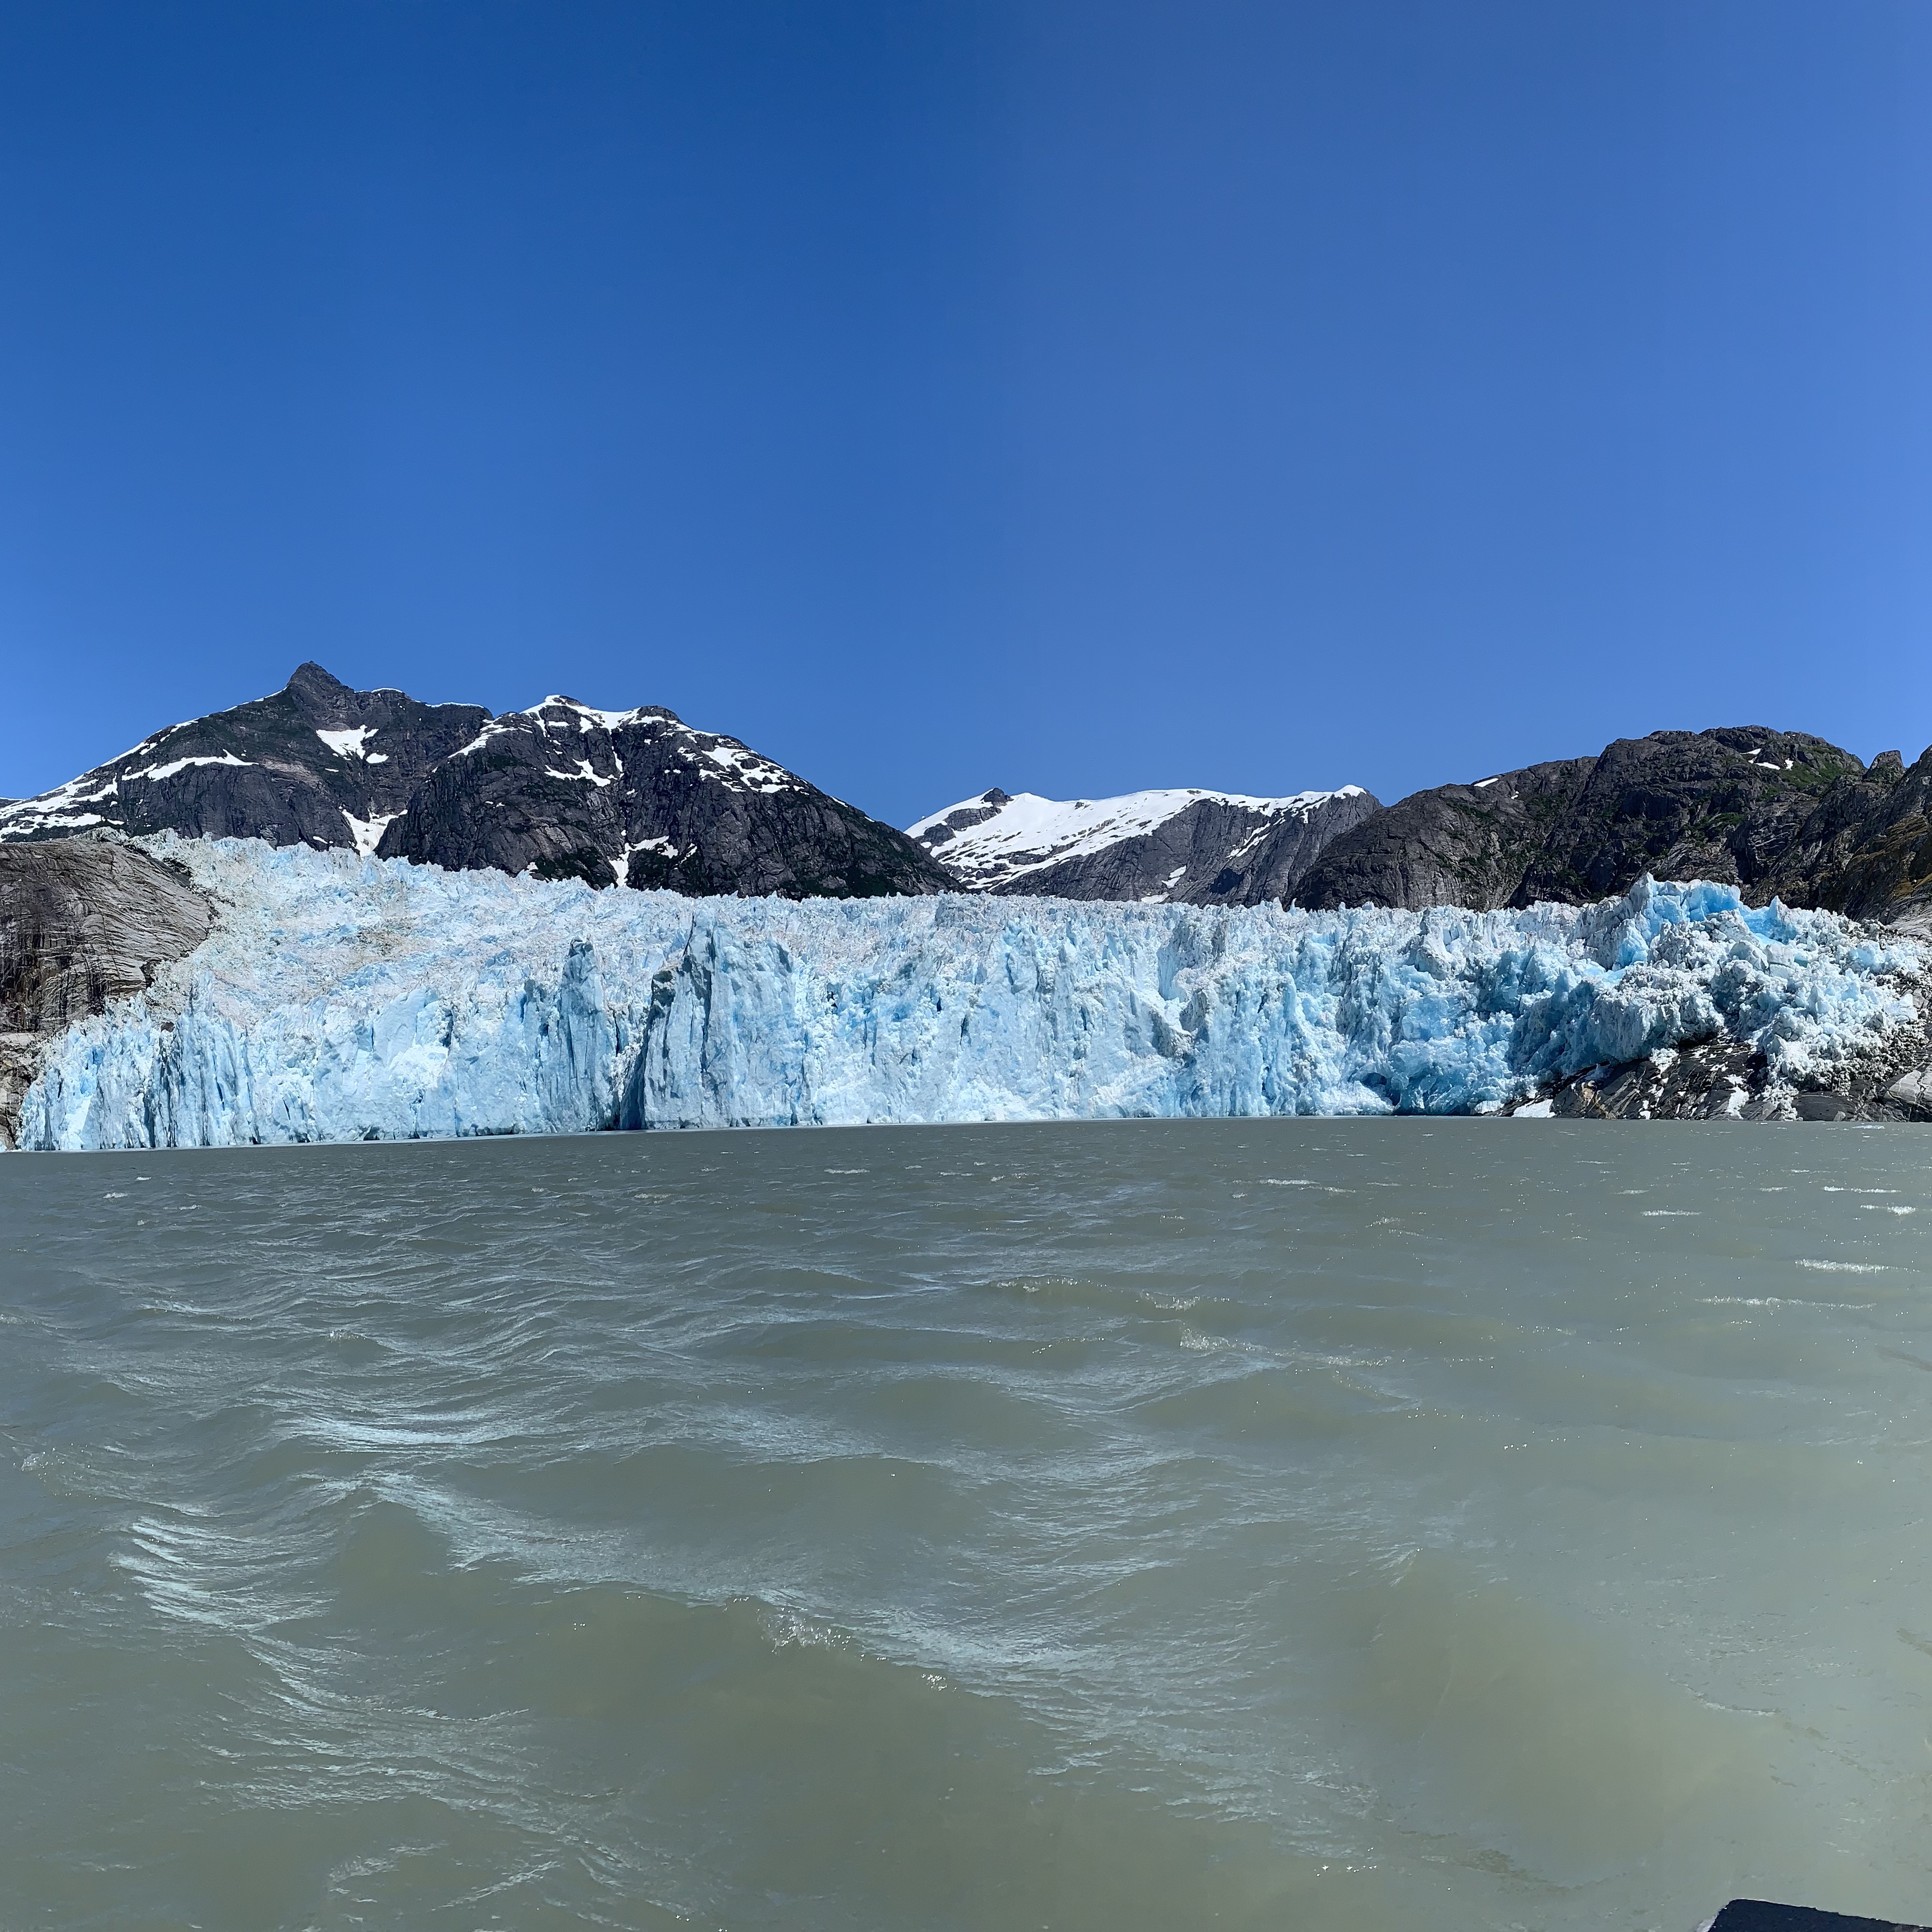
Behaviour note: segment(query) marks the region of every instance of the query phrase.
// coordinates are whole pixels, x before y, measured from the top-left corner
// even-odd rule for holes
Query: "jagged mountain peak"
[[[318,662],[308,659],[297,667],[286,682],[284,689],[301,698],[316,697],[322,698],[356,695],[353,691]]]
[[[457,868],[484,868],[692,892],[844,896],[946,890],[955,883],[919,846],[734,740],[698,730],[660,705],[608,711],[555,693],[527,710],[494,716],[483,706],[425,704],[396,689],[354,690],[312,661],[298,666],[281,691],[174,727],[48,794],[0,807],[0,843],[44,839],[94,830],[261,838],[274,844],[337,847]]]

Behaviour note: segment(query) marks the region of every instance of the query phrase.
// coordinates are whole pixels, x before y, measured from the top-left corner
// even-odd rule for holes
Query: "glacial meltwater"
[[[26,1928],[674,1928],[874,1932],[1691,1928],[1735,1894],[1932,1918],[1932,1132],[1917,1129],[1406,1119],[1172,1121],[704,1133],[0,1158],[0,1423],[4,1425],[0,1927]]]

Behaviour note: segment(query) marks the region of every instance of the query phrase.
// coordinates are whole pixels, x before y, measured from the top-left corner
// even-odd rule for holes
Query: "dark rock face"
[[[1735,1042],[1723,1041],[1684,1048],[1673,1055],[1595,1069],[1567,1083],[1536,1106],[1553,1118],[1622,1120],[1789,1120],[1818,1122],[1932,1120],[1932,1096],[1922,1095],[1910,1080],[1886,1088],[1870,1081],[1851,1080],[1834,1089],[1792,1093],[1770,1087],[1763,1055]]]
[[[1767,1093],[1766,1057],[1750,1047],[1730,1040],[1719,1040],[1640,1060],[1598,1068],[1564,1084],[1545,1102],[1554,1118],[1610,1119],[1765,1119],[1780,1117],[1784,1111],[1776,1097]]]
[[[1289,896],[1311,863],[1333,841],[1379,811],[1379,801],[1358,787],[1343,790],[1266,801],[1206,791],[1148,793],[1100,801],[1051,801],[995,790],[920,823],[912,835],[969,889],[1004,895],[1033,895],[1078,899],[1252,905]]]
[[[1862,778],[1863,761],[1814,736],[1748,728],[1654,734],[1645,739],[1615,740],[1599,757],[1577,800],[1519,883],[1514,902],[1522,905],[1540,899],[1593,900],[1626,888],[1598,882],[1649,872],[1659,878],[1704,878],[1752,888],[1773,878],[1826,795],[1842,780]]]
[[[406,814],[386,831],[379,851],[455,869],[489,868],[689,893],[856,897],[952,890],[953,879],[909,838],[824,794],[734,740],[696,731],[659,706],[611,715],[556,698],[532,710],[500,717],[428,776]]]
[[[1907,771],[1896,752],[1882,754],[1858,780],[1836,788],[1804,828],[1775,885],[1789,902],[1820,906],[1874,922],[1923,925],[1932,921],[1932,750],[1929,750]]]
[[[303,664],[282,692],[160,732],[130,752],[46,794],[0,808],[0,842],[59,838],[101,826],[136,835],[170,830],[188,836],[261,838],[272,844],[371,848],[385,821],[402,812],[427,771],[476,734],[490,718],[481,706],[423,704],[396,691],[352,692],[314,664]]]
[[[1772,1082],[1766,1054],[1748,1044],[1722,1035],[1636,1060],[1590,1069],[1527,1106],[1558,1118],[1848,1121],[1932,1120],[1932,1042],[1922,1022],[1874,1040],[1868,1054],[1834,1071],[1831,1088],[1795,1091]]]
[[[733,740],[694,731],[661,707],[608,714],[562,699],[497,718],[479,706],[424,704],[396,691],[355,692],[310,663],[279,693],[160,733],[132,751],[40,797],[0,806],[0,844],[63,838],[83,830],[260,838],[272,844],[346,848],[458,868],[487,868],[704,892],[860,896],[951,890],[951,876],[904,836],[833,799]]]
[[[1512,904],[1526,872],[1579,798],[1596,761],[1586,758],[1537,765],[1470,785],[1450,785],[1412,795],[1370,818],[1336,839],[1303,876],[1292,895],[1294,903],[1313,909],[1365,904],[1412,908],[1450,904],[1488,910]]]
[[[1699,1929],[1699,1932],[1927,1932],[1927,1928],[1894,1922],[1845,1916],[1824,1910],[1760,1900],[1740,1899],[1730,1901],[1716,1916]]]
[[[76,1021],[103,1011],[110,998],[144,989],[160,964],[186,956],[207,937],[213,916],[210,903],[178,872],[137,850],[107,839],[73,838],[0,847],[0,1146],[12,1146],[20,1102],[35,1069],[38,1042]]]
[[[1790,903],[1816,904],[1825,876],[1843,870],[1868,836],[1872,815],[1896,796],[1902,781],[1880,760],[1868,773],[1857,757],[1810,735],[1738,727],[1615,741],[1599,757],[1567,760],[1412,795],[1335,842],[1301,881],[1296,900],[1310,908],[1366,903],[1411,907],[1450,903],[1480,908],[1526,905],[1541,899],[1582,904],[1627,890],[1643,872],[1666,878],[1703,878],[1737,885],[1756,902],[1781,891]]]

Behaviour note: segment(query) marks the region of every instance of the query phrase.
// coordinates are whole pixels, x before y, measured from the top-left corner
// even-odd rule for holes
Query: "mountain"
[[[481,706],[425,704],[394,690],[353,691],[312,662],[299,668],[282,692],[159,732],[130,752],[40,796],[0,806],[0,844],[52,839],[91,830],[262,838],[272,844],[345,848],[460,869],[488,868],[684,892],[848,897],[950,890],[955,882],[914,841],[825,794],[734,740],[695,730],[662,706],[606,712],[556,696],[532,710],[495,716]]]
[[[1055,801],[1027,793],[1010,796],[997,788],[922,819],[908,832],[970,890],[1090,900],[1252,904],[1289,896],[1309,866],[1330,842],[1378,810],[1378,802],[1358,786],[1331,792],[1306,791],[1288,798],[1256,798],[1197,790],[1149,790],[1102,800]]]
[[[1292,897],[1302,907],[1459,905],[1478,909],[1524,907],[1540,901],[1581,904],[1628,891],[1640,876],[1708,879],[1738,886],[1747,901],[1826,908],[1865,920],[1894,920],[1932,909],[1932,753],[1907,772],[1898,752],[1882,753],[1868,769],[1856,754],[1808,734],[1744,726],[1615,740],[1597,756],[1568,759],[1417,793],[1379,812],[1333,841],[1303,875]]]
[[[1735,884],[1746,900],[1837,910],[1867,921],[1932,924],[1932,751],[1908,770],[1896,751],[1864,762],[1820,737],[1753,725],[1616,740],[1601,751],[1416,793],[1386,808],[1358,786],[1269,800],[1189,788],[1069,802],[992,790],[897,831],[831,796],[736,740],[696,730],[662,706],[602,711],[562,696],[498,716],[477,705],[425,704],[396,690],[354,691],[311,662],[275,694],[160,730],[129,752],[36,798],[0,802],[0,847],[94,831],[246,838],[430,863],[701,895],[862,897],[954,891],[1148,902],[1496,909],[1595,901],[1628,891],[1642,875]]]
[[[53,838],[104,826],[136,834],[172,830],[189,836],[259,836],[270,843],[373,850],[385,824],[406,810],[410,796],[430,769],[476,736],[490,718],[479,706],[424,704],[396,691],[352,692],[312,662],[298,668],[280,692],[161,730],[127,752],[46,794],[0,808],[0,843]]]
[[[460,870],[486,868],[608,884],[617,874],[633,887],[663,887],[686,893],[863,897],[954,890],[954,880],[910,838],[832,798],[735,740],[694,730],[662,706],[610,713],[555,697],[530,710],[499,716],[428,774],[404,815],[385,832],[379,852]]]

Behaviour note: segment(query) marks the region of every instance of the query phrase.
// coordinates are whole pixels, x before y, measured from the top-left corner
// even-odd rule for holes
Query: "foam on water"
[[[1932,1553],[1923,1534],[1932,1318],[1923,1221],[1864,1213],[1859,1188],[1922,1205],[1931,1135],[1551,1124],[1247,1121],[871,1130],[95,1156],[0,1163],[3,1568],[11,1635],[0,1692],[0,1855],[9,1922],[105,1928],[388,1924],[1150,1932],[1184,1924],[1334,1931],[1691,1925],[1738,1892],[1909,1917],[1932,1899]]]

